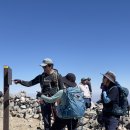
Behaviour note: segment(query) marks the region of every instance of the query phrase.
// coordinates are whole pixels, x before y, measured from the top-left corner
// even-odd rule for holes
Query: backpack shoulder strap
[[[118,86],[114,86],[110,88],[109,91],[109,92],[114,88]]]
[[[60,74],[59,73],[57,69],[54,69],[54,73],[56,74],[57,86],[58,90],[60,90],[64,88],[63,85],[62,79],[62,75]]]

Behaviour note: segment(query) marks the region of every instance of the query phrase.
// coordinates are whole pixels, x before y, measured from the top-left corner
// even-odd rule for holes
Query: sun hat
[[[112,82],[115,83],[116,83],[116,77],[114,73],[110,71],[108,71],[104,74],[101,74]]]
[[[80,79],[82,80],[80,81],[83,81],[88,80],[86,79],[88,78],[84,77]]]
[[[52,59],[48,58],[45,58],[40,65],[41,66],[43,67],[49,64],[53,64],[53,63]]]
[[[72,73],[68,73],[66,76],[62,77],[62,79],[63,83],[67,84],[69,86],[75,87],[77,85],[75,81],[76,81],[76,76]]]

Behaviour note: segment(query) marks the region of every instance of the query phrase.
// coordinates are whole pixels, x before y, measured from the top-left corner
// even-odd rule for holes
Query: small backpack
[[[128,103],[128,98],[127,98],[129,94],[129,90],[127,88],[123,87],[118,83],[115,85],[117,85],[119,92],[119,106],[115,105],[114,104],[113,113],[115,115],[123,116],[127,114],[129,104]]]
[[[63,94],[61,98],[61,104],[57,106],[56,110],[57,114],[58,117],[64,119],[73,119],[73,118],[77,119],[83,117],[85,112],[86,106],[85,108],[85,103],[83,98],[83,94],[80,89],[81,88],[75,87],[69,87],[63,91]]]

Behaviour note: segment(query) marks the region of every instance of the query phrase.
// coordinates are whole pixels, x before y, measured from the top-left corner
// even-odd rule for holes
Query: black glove
[[[37,98],[41,97],[42,93],[41,92],[37,92],[36,98],[39,99]]]
[[[15,79],[13,80],[15,84],[21,83],[21,80],[19,79]]]

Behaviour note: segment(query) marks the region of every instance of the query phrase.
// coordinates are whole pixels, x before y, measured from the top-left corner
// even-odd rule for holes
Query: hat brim
[[[114,81],[106,75],[101,73],[101,75],[102,75],[108,79],[113,83],[115,83],[115,81]]]
[[[68,85],[68,86],[75,87],[77,84],[74,82],[72,82],[67,79],[65,78],[67,77],[62,77],[62,82]]]
[[[88,79],[86,78],[82,78],[81,81],[86,81]]]
[[[42,63],[41,62],[40,66],[43,67],[47,65],[48,64]]]

